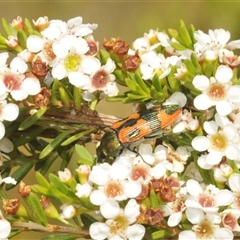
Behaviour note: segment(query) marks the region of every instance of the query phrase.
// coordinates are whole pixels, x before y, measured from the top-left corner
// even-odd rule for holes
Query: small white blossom
[[[106,239],[104,238],[111,239],[122,239],[137,240],[141,240],[145,233],[145,228],[139,224],[135,224],[137,218],[140,213],[140,207],[137,203],[135,199],[130,199],[124,209],[120,208],[119,204],[113,199],[109,199],[104,201],[100,208],[100,212],[103,217],[107,219],[105,223],[96,222],[91,225],[89,230],[90,232],[90,236],[95,240]]]
[[[240,91],[240,87],[237,85],[232,86],[230,81],[233,76],[233,71],[228,66],[220,65],[217,69],[216,74],[215,72],[215,77],[208,78],[204,75],[196,75],[193,80],[193,86],[203,92],[195,98],[193,102],[195,107],[200,110],[206,110],[215,105],[217,111],[219,115],[225,116],[229,114],[233,109],[233,104],[236,102],[240,102],[240,95],[236,93]]]
[[[185,202],[186,207],[189,208],[201,209],[203,211],[207,213],[216,213],[221,206],[226,206],[232,203],[234,198],[233,193],[226,189],[221,190],[216,187],[213,185],[201,186],[196,180],[192,179],[191,179],[187,181],[186,186],[187,192],[190,194]]]

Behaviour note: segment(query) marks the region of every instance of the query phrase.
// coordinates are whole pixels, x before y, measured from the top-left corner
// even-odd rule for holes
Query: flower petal
[[[202,91],[204,91],[210,86],[210,82],[208,78],[206,76],[202,75],[196,75],[193,80],[192,83],[194,86],[196,88]]]
[[[107,238],[110,233],[110,228],[104,223],[99,222],[95,222],[90,226],[89,231],[90,235],[93,240],[103,240]]]
[[[201,94],[199,95],[195,98],[193,102],[195,107],[199,110],[206,110],[212,106],[212,102],[210,98],[206,95],[205,94]]]
[[[118,202],[113,199],[108,199],[102,203],[100,207],[100,211],[103,217],[108,219],[116,217],[120,212],[120,207],[118,203]]]
[[[5,105],[2,110],[2,118],[5,120],[9,121],[13,121],[18,117],[19,113],[19,108],[16,104],[12,103],[9,103]]]
[[[240,90],[240,86],[238,85],[233,85],[235,86],[231,86],[228,90],[227,93],[227,97],[230,101],[234,103],[236,102],[240,102],[240,93],[239,95]]]
[[[171,227],[177,226],[180,222],[182,218],[182,212],[180,211],[178,212],[172,213],[169,218],[168,221],[168,226]]]
[[[10,223],[6,220],[4,219],[0,219],[0,239],[7,239],[7,238],[9,235],[11,231],[11,227]]]
[[[192,147],[196,150],[201,152],[202,151],[206,151],[210,146],[210,142],[208,138],[204,136],[198,136],[193,139],[191,145],[192,143]]]
[[[126,235],[127,239],[132,240],[136,240],[143,239],[143,238],[145,234],[145,227],[143,225],[137,224],[133,224],[135,225],[128,226],[126,230]]]
[[[217,206],[225,206],[229,205],[233,202],[234,198],[234,196],[232,192],[226,189],[222,189],[224,190],[220,190],[215,196],[215,199]]]
[[[188,191],[191,195],[196,196],[200,195],[202,192],[203,191],[201,186],[200,186],[199,182],[195,181],[197,180],[189,179],[186,184],[187,191]]]
[[[219,115],[224,116],[225,116],[231,113],[231,112],[233,108],[233,104],[230,102],[226,100],[225,100],[218,102],[216,105],[216,109]]]
[[[238,173],[234,173],[229,177],[228,182],[230,187],[233,192],[235,192],[240,193],[240,174]]]
[[[204,218],[204,214],[202,210],[198,209],[191,208],[187,208],[186,213],[186,215],[189,221],[193,224],[197,224],[203,220]]]
[[[233,76],[233,72],[231,68],[225,65],[220,65],[217,69],[216,74],[215,72],[215,77],[218,82],[222,84],[225,84],[229,82]]]
[[[40,92],[41,88],[41,86],[39,80],[34,78],[25,78],[23,82],[22,81],[21,90],[22,90],[28,93],[28,95],[35,95]]]

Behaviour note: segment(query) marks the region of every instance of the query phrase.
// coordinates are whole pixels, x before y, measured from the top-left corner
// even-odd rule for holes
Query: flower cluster
[[[103,39],[103,50],[93,36],[93,31],[97,28],[97,24],[84,24],[81,17],[76,17],[67,21],[53,20],[43,17],[32,23],[19,17],[10,24],[3,19],[3,27],[8,37],[0,36],[0,65],[0,195],[6,217],[0,214],[0,238],[8,238],[18,233],[12,228],[56,231],[49,238],[60,239],[68,236],[72,239],[83,238],[116,240],[163,239],[178,236],[179,240],[192,239],[234,239],[234,232],[239,232],[240,200],[240,82],[238,75],[240,57],[233,51],[240,48],[240,40],[230,41],[230,33],[222,29],[211,30],[207,33],[195,29],[192,25],[188,28],[181,21],[179,30],[169,29],[165,32],[151,30],[135,40],[131,45],[119,38]],[[122,120],[96,112],[97,104],[104,99],[110,102],[134,103],[134,113]],[[17,184],[21,185],[19,191],[30,211],[23,206],[18,198],[8,199],[6,192]],[[37,183],[26,185],[21,181],[34,166]],[[96,155],[92,156],[83,145],[89,142],[96,143]],[[77,156],[77,166],[72,171],[68,166],[74,151]],[[50,218],[60,221],[66,227],[51,225]],[[58,175],[51,173],[51,166],[56,162]],[[118,84],[125,86],[128,90],[119,94]],[[60,203],[59,211],[52,202],[52,198]],[[8,63],[9,53],[16,54]],[[49,171],[48,178],[44,176]],[[5,183],[5,191],[2,187]]]

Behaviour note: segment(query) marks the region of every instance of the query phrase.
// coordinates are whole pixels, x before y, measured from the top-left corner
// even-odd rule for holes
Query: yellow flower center
[[[211,144],[211,146],[212,146],[214,150],[221,151],[225,150],[227,146],[228,142],[227,138],[224,135],[220,134],[216,134],[212,136],[210,140]]]
[[[64,61],[64,65],[66,69],[69,72],[76,71],[80,68],[79,67],[81,60],[79,55],[73,54],[71,54],[67,56]]]
[[[105,187],[105,193],[109,198],[113,198],[117,196],[119,196],[123,194],[123,190],[121,184],[117,181],[113,181],[113,180],[109,182],[108,183]]]
[[[211,223],[207,221],[204,221],[199,224],[198,225],[196,231],[197,239],[211,239],[212,234],[213,236],[214,231],[213,227]]]
[[[224,99],[226,95],[226,93],[225,89],[223,85],[218,83],[214,83],[216,84],[212,84],[207,91],[208,96],[213,100],[216,101]]]
[[[118,216],[114,218],[110,225],[110,232],[114,234],[119,234],[120,236],[122,231],[123,233],[128,226],[128,222],[126,218],[127,217],[121,216],[123,215],[118,215]]]

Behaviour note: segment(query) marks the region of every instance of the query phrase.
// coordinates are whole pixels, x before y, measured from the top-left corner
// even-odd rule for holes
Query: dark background
[[[57,19],[66,20],[78,16],[83,16],[83,23],[98,23],[98,28],[93,33],[96,40],[102,43],[104,38],[119,37],[131,44],[137,38],[142,36],[151,29],[162,31],[171,28],[178,29],[180,20],[183,20],[187,26],[193,24],[196,30],[201,30],[206,32],[210,29],[222,28],[231,32],[231,40],[240,39],[240,1],[158,1],[80,1],[55,1],[51,0],[47,1],[4,1],[0,0],[0,17],[6,19],[9,23],[18,16],[25,18],[37,20],[40,16],[47,16],[51,19]],[[102,102],[97,110],[102,112],[122,117],[127,116],[132,110],[132,106],[128,105]],[[32,233],[23,233],[13,239],[40,239],[44,234]],[[26,184],[35,183],[34,177],[25,179]],[[17,197],[17,188],[10,192],[12,197]],[[0,29],[2,34],[5,35],[1,27]]]

